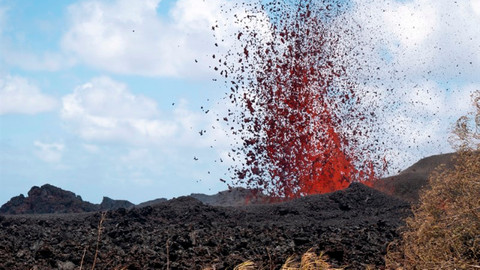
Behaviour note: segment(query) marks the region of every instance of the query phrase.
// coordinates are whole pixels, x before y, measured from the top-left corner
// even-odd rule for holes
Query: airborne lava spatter
[[[232,123],[233,134],[240,136],[242,143],[231,151],[244,160],[242,165],[234,168],[234,183],[263,191],[274,197],[287,199],[305,195],[329,192],[345,188],[353,181],[371,182],[380,170],[376,163],[370,161],[369,148],[361,147],[359,142],[370,135],[367,120],[371,115],[358,109],[362,99],[356,95],[356,85],[349,78],[348,66],[341,59],[348,52],[342,41],[342,36],[350,33],[336,32],[332,22],[341,12],[342,1],[299,1],[295,3],[278,2],[274,1],[253,10],[252,14],[238,19],[239,24],[258,26],[246,27],[235,34],[243,49],[238,53],[228,54],[220,72],[226,78],[230,77],[232,86],[229,97],[238,109],[223,120]],[[266,24],[269,31],[259,31]]]

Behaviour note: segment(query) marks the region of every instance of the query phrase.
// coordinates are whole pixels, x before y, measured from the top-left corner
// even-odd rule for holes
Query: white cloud
[[[374,0],[372,1],[356,1],[357,9],[345,16],[354,16],[355,22],[362,26],[361,30],[356,29],[357,37],[362,35],[362,53],[368,61],[374,63],[387,54],[391,61],[385,61],[381,67],[384,72],[390,72],[392,76],[400,77],[405,75],[408,80],[413,80],[429,78],[446,81],[452,80],[479,81],[478,71],[480,66],[480,15],[476,10],[478,5],[478,0],[470,1],[428,0],[417,0],[401,2],[393,0],[386,1]],[[371,53],[364,54],[369,49],[373,49]]]
[[[470,3],[471,1],[471,6],[473,10],[476,14],[480,16],[480,0],[471,0]]]
[[[115,81],[108,77],[94,78],[89,82],[79,86],[70,94],[63,97],[62,102],[61,117],[67,127],[84,139],[91,142],[117,142],[136,145],[164,146],[165,151],[178,147],[207,147],[213,144],[215,140],[220,143],[225,141],[223,130],[219,128],[206,132],[203,136],[198,135],[200,130],[209,129],[213,125],[218,125],[212,113],[194,112],[188,109],[188,104],[184,99],[176,104],[173,112],[161,112],[155,101],[141,95],[136,95],[129,91],[125,84]],[[89,145],[86,149],[93,150]]]
[[[23,50],[22,42],[14,37],[25,33],[8,33],[9,35],[1,35],[4,10],[0,8],[0,33],[2,40],[0,48],[5,53],[0,56],[0,60],[11,66],[19,67],[25,70],[39,70],[56,71],[82,64],[101,70],[115,73],[148,76],[197,77],[203,78],[218,75],[210,68],[218,64],[218,58],[213,60],[212,55],[235,49],[233,44],[237,41],[233,34],[238,29],[245,26],[235,22],[234,14],[245,17],[247,13],[246,8],[227,0],[178,0],[172,3],[170,10],[165,14],[159,12],[160,5],[170,5],[159,0],[138,1],[118,0],[106,1],[94,0],[76,2],[68,7],[66,29],[59,41],[60,50],[36,51]],[[257,23],[253,23],[254,27],[266,29],[268,18],[257,13]],[[214,25],[221,26],[217,31],[211,31]],[[258,23],[263,19],[263,23]]]
[[[203,71],[198,71],[199,66],[194,63],[195,58],[205,62],[211,62],[211,54],[216,50],[214,46],[215,40],[211,28],[222,16],[226,16],[220,9],[221,4],[227,4],[222,0],[199,1],[195,0],[177,0],[169,12],[169,16],[162,17],[157,12],[158,6],[162,4],[159,0],[141,1],[115,0],[107,2],[92,0],[78,3],[69,7],[69,16],[71,20],[68,30],[61,41],[64,51],[71,53],[86,64],[112,72],[127,74],[135,74],[153,76],[187,76],[197,73],[204,73],[209,70]]]
[[[42,112],[50,111],[56,108],[57,103],[55,99],[40,92],[39,88],[31,82],[24,78],[17,76],[11,76],[9,75],[0,79],[0,115],[5,114],[17,113],[24,114],[34,114]]]
[[[140,143],[165,140],[164,139],[173,135],[176,131],[176,126],[168,121],[159,120],[159,112],[155,101],[140,95],[135,95],[128,91],[127,86],[121,83],[115,81],[107,77],[93,78],[90,82],[76,88],[73,93],[63,97],[61,115],[62,119],[66,121],[67,125],[85,139],[90,140],[108,141],[112,140],[117,141],[125,141],[133,143]]]
[[[399,6],[384,12],[382,18],[387,24],[388,29],[392,31],[403,46],[412,46],[424,42],[435,30],[438,18],[437,7],[431,3],[425,3],[424,5],[420,5],[415,1],[403,5],[399,4]]]
[[[57,163],[61,161],[65,149],[65,145],[62,143],[45,143],[38,141],[34,141],[34,145],[37,149],[35,153],[37,157],[46,162],[51,163]]]
[[[480,88],[480,84],[470,84],[448,90],[438,84],[431,81],[424,80],[417,83],[410,83],[403,88],[388,91],[384,88],[370,88],[371,93],[374,89],[377,95],[370,97],[369,102],[366,106],[373,106],[378,109],[376,123],[378,131],[371,139],[386,143],[386,147],[392,147],[383,154],[392,164],[389,173],[395,173],[399,169],[404,169],[423,157],[441,153],[445,153],[453,151],[448,139],[454,123],[459,117],[468,113],[471,109],[470,94],[475,90]],[[393,99],[397,103],[392,103]]]
[[[366,93],[367,89],[372,94],[365,96],[369,103],[377,109],[378,120],[383,132],[376,136],[394,148],[387,153],[394,166],[400,168],[410,165],[422,157],[443,152],[453,151],[448,142],[449,133],[455,120],[470,110],[470,94],[475,90],[480,88],[480,27],[480,14],[474,10],[478,1],[418,0],[407,1],[385,0],[362,1],[358,0],[354,9],[339,20],[347,28],[353,30],[352,40],[345,41],[348,46],[356,44],[350,54],[352,58],[346,61]]]

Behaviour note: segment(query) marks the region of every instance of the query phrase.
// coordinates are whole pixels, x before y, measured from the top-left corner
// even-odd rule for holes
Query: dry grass
[[[430,187],[422,192],[420,198],[420,204],[413,209],[414,216],[406,220],[407,224],[401,240],[390,244],[386,259],[387,269],[480,269],[480,132],[480,92],[476,92],[474,103],[477,110],[473,117],[465,116],[459,119],[453,131],[456,139],[455,146],[459,149],[454,169],[448,170],[444,167],[438,168],[429,179]]]
[[[284,265],[282,266],[281,270],[339,270],[332,267],[327,262],[327,257],[322,253],[318,254],[318,255],[313,252],[309,250],[302,256],[300,262],[295,261],[292,257],[288,258]]]
[[[99,223],[97,227],[97,235],[96,244],[93,262],[90,270],[94,270],[96,265],[99,252],[99,251],[103,229],[103,224],[106,219],[106,212],[102,212],[100,218]],[[83,253],[80,264],[79,270],[82,270],[86,253],[87,249],[85,246]],[[114,268],[117,269],[124,269],[122,268]]]
[[[342,270],[337,268],[332,268],[327,262],[327,257],[321,253],[317,255],[313,251],[309,250],[301,257],[300,261],[297,261],[293,256],[288,258],[281,268],[281,270]],[[252,270],[257,269],[255,263],[251,261],[247,261],[237,266],[233,270]]]
[[[251,261],[247,261],[243,263],[239,265],[238,265],[233,269],[235,270],[255,270],[256,268],[255,263]]]

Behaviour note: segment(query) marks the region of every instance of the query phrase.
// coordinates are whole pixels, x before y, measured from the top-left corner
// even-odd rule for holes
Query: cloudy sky
[[[231,46],[228,33],[238,28],[228,18],[244,11],[234,7],[228,13],[222,12],[221,5],[231,6],[237,1],[219,0],[75,0],[56,1],[0,0],[0,204],[21,193],[26,193],[31,186],[48,183],[73,191],[89,201],[99,203],[103,195],[136,203],[160,197],[172,197],[198,192],[211,194],[227,188],[219,179],[227,172],[228,164],[224,158],[228,150],[229,140],[217,125],[216,116],[226,110],[224,102],[225,85],[212,81],[218,76],[208,68],[212,55]],[[371,106],[380,106],[393,99],[401,102],[383,114],[381,122],[390,133],[382,135],[397,145],[394,152],[386,153],[396,167],[402,168],[425,156],[452,151],[447,141],[449,127],[457,117],[470,111],[469,95],[480,87],[480,0],[373,0],[369,1],[351,0],[351,7],[344,16],[362,27],[356,29],[355,41],[362,45],[357,48],[365,64],[366,77],[376,76],[376,80],[366,80],[362,87],[378,94],[370,98]],[[219,23],[225,31],[214,36],[210,26]],[[213,45],[222,39],[219,48]]]

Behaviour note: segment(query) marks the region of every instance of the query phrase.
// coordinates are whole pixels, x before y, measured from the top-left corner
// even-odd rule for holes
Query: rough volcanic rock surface
[[[240,187],[235,187],[228,190],[222,191],[218,193],[213,195],[209,195],[194,193],[189,196],[194,198],[206,204],[214,206],[242,206],[246,204],[257,204],[266,202],[269,199],[264,195],[259,193],[253,190],[247,189]]]
[[[157,198],[159,199],[150,200],[136,205],[133,207],[139,208],[149,206],[155,206],[157,204],[162,203],[168,200],[165,198]]]
[[[81,197],[76,195],[72,192],[64,190],[49,184],[46,184],[40,187],[35,186],[31,188],[26,198],[22,194],[16,197],[14,197],[0,208],[0,213],[9,214],[24,214],[47,213],[74,213],[94,211],[98,210],[98,207],[88,202],[83,201]]]
[[[108,197],[103,197],[103,199],[100,205],[99,206],[99,210],[105,211],[106,210],[111,210],[121,208],[129,208],[134,206],[134,204],[126,200],[115,200]]]
[[[13,198],[9,201],[0,207],[0,214],[33,214],[56,213],[71,213],[92,212],[102,210],[110,210],[122,207],[129,207],[134,205],[128,201],[120,200],[113,200],[107,197],[104,197],[102,203],[99,205],[83,201],[81,197],[72,192],[64,190],[49,184],[46,184],[40,187],[35,186],[28,192],[28,196],[26,197],[22,194]]]
[[[318,251],[325,251],[334,265],[343,266],[347,269],[365,269],[366,263],[381,269],[387,244],[398,236],[397,230],[403,223],[404,218],[410,214],[410,206],[406,203],[360,184],[353,184],[345,190],[328,194],[309,196],[289,202],[265,205],[252,205],[240,207],[217,207],[206,205],[191,197],[182,197],[142,208],[120,209],[107,212],[103,223],[95,269],[114,269],[118,267],[129,269],[204,269],[208,267],[215,269],[229,269],[246,260],[255,260],[258,269],[278,269],[290,255],[305,253],[310,247]],[[90,269],[94,260],[98,228],[101,217],[100,213],[0,216],[0,269],[31,269],[35,266],[39,269],[78,269],[82,263],[84,269]]]

